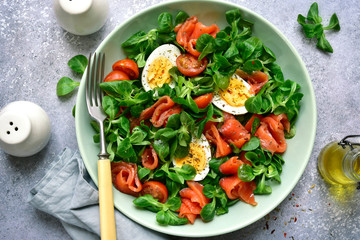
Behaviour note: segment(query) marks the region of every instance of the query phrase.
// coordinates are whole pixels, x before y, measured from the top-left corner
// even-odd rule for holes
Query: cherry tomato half
[[[209,105],[213,98],[213,93],[209,93],[202,95],[195,98],[194,99],[194,100],[197,105],[199,109],[203,109],[207,107]]]
[[[116,70],[111,72],[105,77],[104,82],[117,81],[126,80],[130,80],[129,76],[125,73],[121,71]]]
[[[178,68],[180,72],[186,76],[193,77],[198,75],[202,72],[203,72],[206,67],[208,62],[206,58],[205,57],[200,61],[199,62],[198,58],[193,56],[193,55],[186,53],[187,54],[182,54],[177,58],[176,63]]]
[[[168,192],[166,187],[163,183],[156,181],[149,181],[145,183],[144,182],[143,187],[141,193],[142,195],[149,194],[153,196],[154,198],[159,200],[159,202],[164,203],[165,203],[168,197]]]
[[[139,75],[139,69],[135,61],[134,61],[130,59],[125,59],[117,61],[113,64],[112,69],[115,70],[123,71],[125,73],[129,76],[131,80],[138,79]]]

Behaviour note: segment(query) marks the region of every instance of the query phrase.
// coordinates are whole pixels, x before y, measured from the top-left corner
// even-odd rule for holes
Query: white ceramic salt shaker
[[[8,154],[19,157],[27,157],[35,154],[44,148],[50,139],[50,134],[51,130],[49,117],[45,111],[41,107],[34,103],[27,101],[17,101],[8,104],[4,108],[0,110],[0,147]]]
[[[88,35],[93,33],[99,30],[106,22],[109,8],[107,0],[53,0],[53,6],[55,15],[60,26],[70,33],[77,35]]]

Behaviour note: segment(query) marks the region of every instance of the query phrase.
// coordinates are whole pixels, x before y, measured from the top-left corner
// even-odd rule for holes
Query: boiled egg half
[[[171,44],[164,44],[155,49],[150,55],[146,61],[142,74],[142,79],[141,77],[142,84],[145,90],[148,91],[157,87],[161,87],[165,83],[169,84],[170,87],[174,87],[176,83],[172,80],[168,70],[175,66],[176,66],[176,61],[177,57],[181,55],[180,51],[175,45]]]
[[[202,134],[200,139],[193,137],[192,140],[189,145],[189,153],[186,157],[182,158],[174,158],[173,161],[174,166],[179,167],[181,167],[186,164],[192,165],[196,170],[196,175],[193,180],[196,181],[200,181],[204,179],[208,173],[209,171],[209,162],[211,159],[211,152],[210,145],[208,141],[204,135]]]
[[[236,74],[231,76],[228,88],[226,89],[220,89],[214,92],[212,103],[219,108],[224,111],[231,114],[235,115],[239,115],[247,113],[245,106],[245,101],[251,97],[255,95],[250,91],[251,87],[246,81]]]

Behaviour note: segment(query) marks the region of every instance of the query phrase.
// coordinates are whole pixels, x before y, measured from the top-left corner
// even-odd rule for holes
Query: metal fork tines
[[[102,105],[103,92],[100,87],[100,83],[101,83],[104,77],[105,57],[104,53],[94,53],[94,55],[90,54],[89,61],[87,69],[86,84],[86,100],[88,111],[91,117],[99,123],[100,131],[100,152],[98,156],[101,159],[110,157],[106,150],[105,138],[104,133],[104,125],[103,123],[106,118],[106,114],[103,110]]]

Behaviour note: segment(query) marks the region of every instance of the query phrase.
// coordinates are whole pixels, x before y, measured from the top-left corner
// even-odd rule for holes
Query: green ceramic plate
[[[257,14],[245,8],[230,3],[218,1],[170,1],[147,9],[137,14],[112,31],[100,45],[95,52],[104,52],[106,56],[106,67],[105,72],[109,74],[113,62],[126,57],[120,46],[120,44],[134,33],[140,30],[149,30],[157,26],[157,16],[162,12],[167,11],[174,14],[182,9],[191,15],[195,15],[205,24],[217,23],[221,28],[226,25],[225,12],[230,9],[239,8],[245,18],[255,23],[253,33],[263,41],[277,55],[277,62],[282,68],[286,79],[291,79],[296,81],[301,85],[304,95],[299,117],[296,124],[297,134],[294,138],[288,141],[288,149],[283,156],[286,162],[282,174],[282,184],[273,184],[273,194],[266,196],[256,196],[257,205],[256,207],[240,202],[229,208],[229,213],[221,216],[216,216],[214,220],[207,223],[197,220],[194,225],[174,226],[161,226],[156,222],[155,214],[149,211],[138,209],[132,204],[133,197],[121,193],[114,189],[114,199],[115,207],[131,219],[147,227],[157,231],[173,235],[182,236],[201,237],[218,235],[234,231],[247,226],[263,217],[281,203],[294,187],[300,178],[308,162],[313,147],[316,129],[316,104],[312,85],[305,66],[296,50],[280,31],[269,22]],[[94,132],[89,123],[90,119],[85,102],[84,75],[83,77],[78,95],[76,111],[76,131],[79,148],[87,169],[95,183],[98,184],[97,169],[97,155],[99,151],[99,146],[93,143],[92,138]]]

